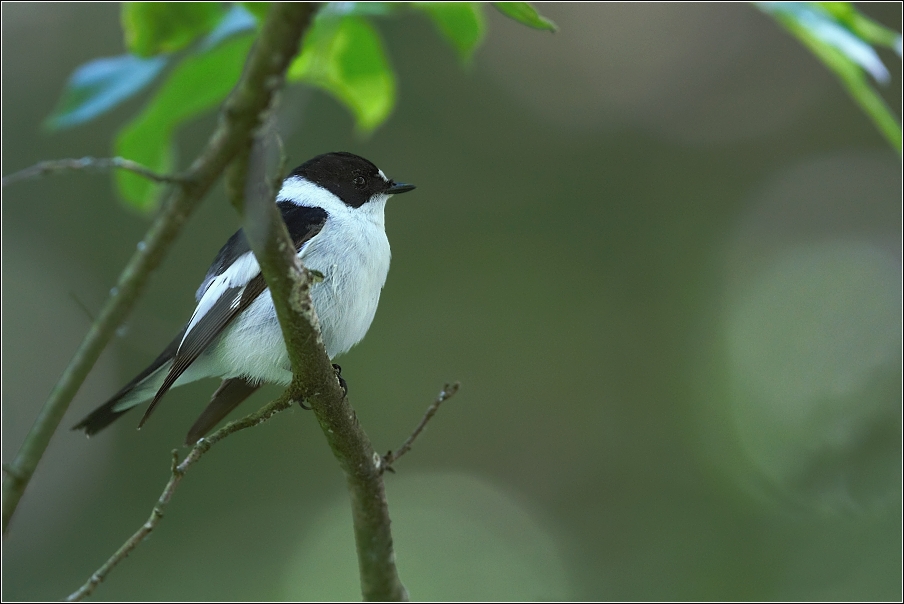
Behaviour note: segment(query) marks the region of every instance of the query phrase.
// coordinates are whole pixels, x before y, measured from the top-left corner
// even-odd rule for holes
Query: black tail
[[[260,383],[253,382],[242,378],[233,378],[223,380],[219,388],[214,392],[208,405],[190,429],[185,441],[186,446],[191,446],[210,431],[214,426],[260,387]]]
[[[72,430],[84,430],[87,436],[95,434],[129,411],[132,407],[116,410],[115,408],[123,398],[132,392],[134,388],[171,360],[175,355],[184,334],[184,328],[154,361],[154,362],[139,374],[105,403],[93,411],[72,428]]]
[[[117,411],[113,409],[120,400],[133,389],[130,387],[121,391],[107,402],[93,411],[72,428],[72,430],[84,430],[87,436],[92,436],[110,424],[132,408],[132,407]]]

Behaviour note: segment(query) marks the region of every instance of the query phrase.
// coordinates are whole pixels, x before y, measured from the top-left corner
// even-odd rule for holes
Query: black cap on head
[[[362,157],[346,152],[333,152],[317,156],[293,170],[290,176],[299,176],[328,190],[349,206],[358,208],[368,201],[376,194],[397,194],[412,190],[415,186],[386,180],[375,165]]]

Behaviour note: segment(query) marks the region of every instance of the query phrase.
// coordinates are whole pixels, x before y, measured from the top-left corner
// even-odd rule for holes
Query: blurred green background
[[[390,201],[386,225],[395,258],[377,315],[366,340],[340,360],[358,416],[379,451],[399,446],[446,380],[463,384],[387,482],[400,573],[414,599],[899,600],[901,596],[901,161],[822,65],[775,23],[749,5],[553,5],[539,7],[561,27],[557,34],[531,31],[489,10],[489,36],[467,70],[422,15],[377,21],[399,78],[399,101],[393,117],[368,140],[355,135],[351,117],[330,97],[298,87],[285,93],[279,121],[293,165],[325,151],[349,150],[372,160],[392,178],[418,184],[417,192]],[[354,599],[360,595],[343,478],[311,414],[297,409],[219,444],[183,481],[157,531],[95,593],[102,600]],[[117,203],[107,174],[71,174],[18,184],[2,191],[2,349],[3,461],[9,461],[149,222]],[[92,440],[65,429],[57,434],[14,518],[3,548],[3,599],[59,599],[76,588],[146,519],[168,476],[170,457],[217,383],[209,381],[174,390],[140,433],[135,412]],[[39,131],[71,71],[84,61],[124,51],[115,4],[2,4],[2,173],[7,174],[44,159],[109,155],[114,131],[143,106],[138,98],[88,125],[48,136]],[[70,408],[66,429],[150,362],[191,314],[194,290],[223,241],[239,223],[220,188],[205,202]],[[214,125],[211,115],[180,133],[181,166],[195,156]],[[893,109],[901,106],[901,62],[893,53],[879,51],[894,77],[883,93]],[[861,5],[863,12],[900,31],[901,4]],[[273,387],[254,397],[245,411],[279,393]]]

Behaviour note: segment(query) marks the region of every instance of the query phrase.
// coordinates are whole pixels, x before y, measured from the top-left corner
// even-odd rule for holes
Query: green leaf
[[[305,37],[301,54],[290,65],[287,76],[290,81],[302,81],[321,88],[332,95],[349,108],[355,117],[358,128],[366,132],[371,131],[385,121],[392,109],[395,101],[395,77],[378,34],[364,18],[353,16],[333,17],[316,19]]]
[[[503,14],[523,24],[536,29],[547,30],[554,32],[558,30],[557,26],[554,22],[547,18],[542,16],[530,3],[524,2],[494,2],[493,5]]]
[[[198,46],[196,50],[200,52],[206,52],[223,41],[233,36],[256,29],[259,25],[258,19],[240,4],[234,4],[223,16],[212,31],[203,40]]]
[[[325,4],[318,13],[318,18],[324,18],[340,16],[385,16],[397,12],[403,8],[403,3],[393,2],[330,2]]]
[[[814,4],[833,16],[835,20],[844,25],[852,32],[869,43],[893,49],[901,56],[901,34],[894,31],[882,25],[859,12],[850,2],[815,2]]]
[[[121,20],[125,36],[126,47],[133,53],[142,57],[147,57],[176,51],[186,47],[198,37],[211,31],[225,13],[222,3],[188,2],[125,2],[122,7]]]
[[[84,64],[77,68],[68,81],[57,106],[44,123],[44,127],[50,130],[54,130],[71,127],[91,120],[108,111],[144,88],[156,78],[167,62],[166,57],[156,57],[144,59],[130,55],[97,59]]]
[[[270,2],[240,2],[241,6],[254,16],[259,22],[263,21],[269,11],[271,4]]]
[[[871,86],[862,69],[836,48],[809,37],[806,32],[802,32],[797,35],[839,78],[849,93],[874,123],[880,132],[897,151],[900,156],[902,153],[902,129],[900,123],[880,96]]]
[[[791,3],[761,2],[756,4],[758,8],[774,17],[816,55],[837,76],[853,98],[874,123],[882,134],[901,156],[902,152],[902,133],[901,124],[871,85],[866,75],[867,70],[879,81],[887,80],[888,73],[878,56],[868,44],[844,26],[836,21],[833,13],[824,11],[821,7],[811,3]]]
[[[474,52],[483,40],[486,30],[485,19],[480,3],[458,2],[417,2],[412,5],[425,12],[433,21],[443,35],[455,48],[463,62],[469,62]]]
[[[787,25],[792,23],[796,30],[800,30],[820,43],[836,48],[849,59],[868,71],[878,82],[887,83],[889,79],[889,73],[876,52],[870,45],[837,21],[831,13],[824,11],[818,4],[795,2],[786,3],[776,2],[760,2],[758,7],[774,16]]]
[[[230,39],[205,53],[187,57],[172,72],[140,115],[122,129],[116,140],[115,154],[136,161],[160,173],[172,172],[174,165],[173,136],[177,127],[187,120],[222,103],[237,82],[254,38],[251,34]],[[132,173],[117,170],[115,180],[119,193],[128,204],[144,212],[156,208],[157,185]]]

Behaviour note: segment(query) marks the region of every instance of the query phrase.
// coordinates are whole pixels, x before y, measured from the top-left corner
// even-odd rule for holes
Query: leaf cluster
[[[114,144],[114,154],[137,162],[158,173],[169,174],[177,164],[173,139],[182,124],[219,106],[238,80],[255,35],[270,8],[270,3],[124,2],[121,17],[127,54],[93,60],[77,68],[68,81],[56,108],[45,122],[46,129],[55,130],[79,125],[100,116],[163,79],[140,113],[120,129]],[[368,134],[388,119],[396,100],[396,79],[380,35],[370,20],[414,11],[427,17],[455,50],[463,63],[469,62],[487,33],[483,3],[437,3],[333,2],[321,7],[288,71],[287,81],[317,87],[334,97],[353,114],[358,130]],[[118,172],[114,177],[119,194],[132,207],[148,212],[158,204],[157,185],[129,172]],[[525,2],[493,3],[501,13],[532,28],[555,31],[555,25]]]

